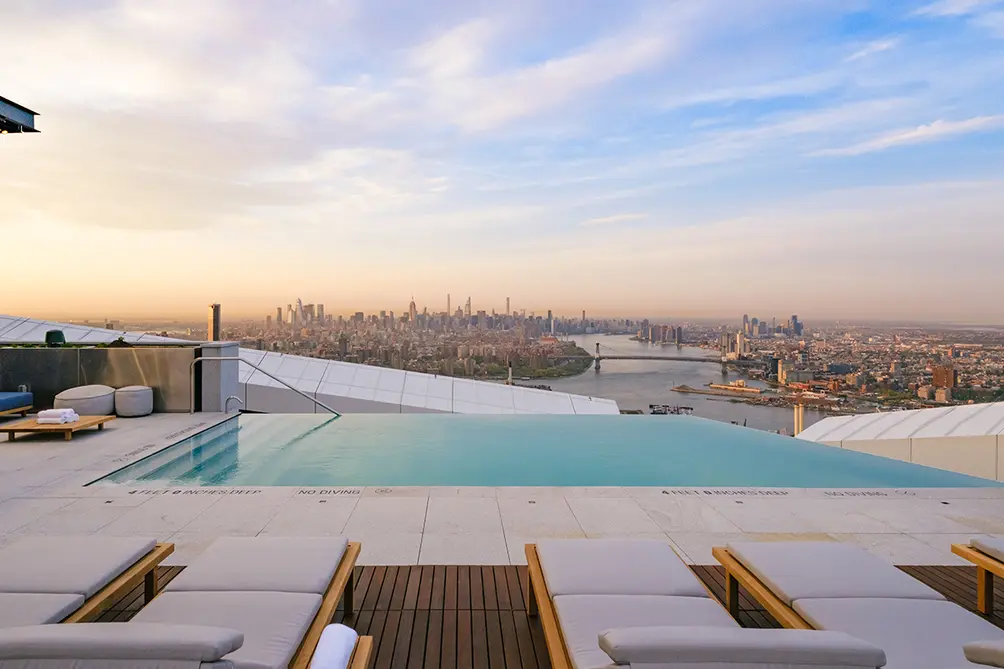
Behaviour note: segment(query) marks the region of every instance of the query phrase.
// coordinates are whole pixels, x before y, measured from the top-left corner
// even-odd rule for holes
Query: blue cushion
[[[33,395],[30,393],[14,392],[0,392],[0,411],[4,411],[24,407],[31,407],[33,403]]]

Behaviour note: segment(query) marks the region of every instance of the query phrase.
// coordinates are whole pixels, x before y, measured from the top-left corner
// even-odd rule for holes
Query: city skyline
[[[38,111],[39,134],[4,136],[0,160],[0,233],[11,239],[38,230],[49,240],[43,256],[22,252],[9,258],[7,271],[32,287],[4,297],[3,312],[54,318],[94,316],[200,318],[206,304],[223,303],[224,318],[264,316],[294,293],[309,291],[333,313],[385,309],[410,294],[463,304],[455,287],[500,310],[506,297],[530,310],[626,317],[665,312],[706,319],[745,312],[837,319],[1004,323],[1004,276],[997,270],[1004,208],[1004,3],[997,0],[749,0],[490,3],[441,0],[386,11],[387,2],[304,2],[279,15],[258,3],[110,0],[99,4],[46,0],[8,7],[0,32],[11,59],[0,94]],[[51,49],[52,43],[72,45],[73,59]]]

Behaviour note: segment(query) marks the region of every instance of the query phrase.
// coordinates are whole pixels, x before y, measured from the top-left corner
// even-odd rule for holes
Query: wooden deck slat
[[[496,588],[494,570],[492,567],[481,567],[481,577],[483,585],[484,599],[484,606],[485,610],[499,610],[498,600],[496,592]]]
[[[427,633],[425,641],[425,645],[424,666],[433,667],[439,667],[442,663],[442,649],[444,625],[444,614],[443,610],[433,609],[429,611]]]
[[[539,620],[526,617],[524,598],[527,575],[526,566],[417,566],[389,567],[356,567],[356,614],[346,617],[340,612],[336,619],[375,639],[372,669],[551,669]],[[902,566],[902,570],[940,592],[975,613],[976,599],[975,566]],[[102,622],[123,622],[132,618],[144,602],[141,585],[118,600],[97,619]],[[777,627],[777,623],[741,589],[739,621],[745,627]],[[724,572],[720,566],[694,566],[693,571],[719,600],[724,599]],[[995,579],[995,588],[1000,595],[991,622],[1004,630],[1004,579]],[[183,570],[182,566],[157,567],[158,585],[164,587]]]
[[[471,603],[471,568],[467,566],[461,566],[457,568],[458,577],[457,594],[457,608],[461,610],[469,610],[472,608]]]
[[[422,610],[429,610],[433,608],[431,604],[435,568],[430,565],[421,566],[421,579],[416,604],[416,608]]]
[[[485,593],[481,567],[469,567],[470,579],[470,595],[471,601],[470,608],[473,610],[485,610]]]
[[[457,633],[459,628],[458,617],[458,611],[455,609],[445,609],[443,612],[443,618],[442,637],[440,649],[440,666],[443,669],[456,669],[457,665]],[[429,667],[436,666],[430,664]]]
[[[455,666],[459,669],[472,669],[474,665],[473,654],[472,631],[472,613],[469,609],[458,609],[456,619],[456,662]]]
[[[446,566],[436,566],[431,568],[433,569],[433,579],[429,605],[431,609],[440,610],[444,609],[445,589],[447,570]]]

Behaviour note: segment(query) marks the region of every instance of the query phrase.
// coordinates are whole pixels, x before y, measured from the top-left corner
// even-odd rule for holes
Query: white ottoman
[[[137,385],[117,389],[114,394],[115,413],[121,417],[136,417],[150,415],[153,411],[153,391],[151,387]]]
[[[104,385],[87,385],[66,390],[56,395],[54,402],[54,408],[72,408],[79,416],[97,416],[112,415],[114,411],[114,389]]]

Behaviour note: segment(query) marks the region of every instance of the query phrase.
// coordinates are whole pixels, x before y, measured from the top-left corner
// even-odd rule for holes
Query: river
[[[674,361],[628,360],[603,360],[600,373],[590,369],[578,376],[539,381],[558,391],[606,398],[616,400],[621,409],[647,409],[650,404],[693,406],[695,416],[727,422],[733,421],[763,430],[785,430],[789,435],[793,428],[793,410],[731,402],[723,398],[673,392],[671,388],[682,384],[701,389],[709,382],[731,381],[744,377],[733,370],[723,377],[720,366],[706,363]],[[598,341],[608,354],[674,355],[717,358],[717,352],[695,347],[660,346],[631,340],[627,335],[582,335],[569,338],[592,354]],[[805,427],[825,418],[828,414],[806,410],[804,416]],[[748,385],[766,387],[764,383],[747,379]]]

